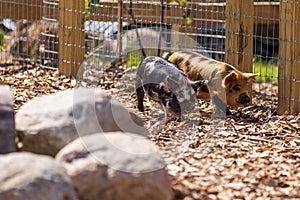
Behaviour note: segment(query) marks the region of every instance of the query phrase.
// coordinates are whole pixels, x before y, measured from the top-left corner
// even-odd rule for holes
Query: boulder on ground
[[[173,195],[170,182],[169,177],[165,169],[165,166],[157,149],[154,144],[150,142],[147,138],[128,133],[120,132],[111,132],[109,133],[98,133],[82,137],[75,140],[66,146],[57,154],[56,159],[63,164],[72,180],[73,186],[79,199],[83,199],[96,200],[101,199],[105,200],[112,199],[132,200],[139,199],[165,200],[172,199]]]
[[[114,131],[126,131],[141,134],[146,134],[147,132],[143,125],[143,120],[127,109],[121,104],[112,98],[102,90],[93,88],[89,89],[85,88],[78,88],[78,89],[62,91],[54,94],[35,98],[29,101],[20,109],[16,115],[16,128],[18,136],[23,145],[20,150],[49,155],[53,156],[66,144],[80,136],[101,132]]]
[[[15,125],[14,116],[13,103],[13,99],[11,91],[9,86],[5,85],[0,85],[0,154],[2,154],[16,151],[15,134]]]
[[[0,199],[7,200],[56,200],[75,200],[75,194],[72,186],[71,181],[63,167],[51,157],[47,156],[34,154],[26,152],[20,152],[16,153],[11,153],[0,156]]]

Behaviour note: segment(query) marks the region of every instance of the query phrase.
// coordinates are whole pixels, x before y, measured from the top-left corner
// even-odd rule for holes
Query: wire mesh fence
[[[41,37],[40,52],[41,66],[47,68],[57,68],[58,62],[58,42],[59,44],[58,36],[58,32],[59,28],[58,27],[59,23],[57,18],[59,10],[59,0],[43,0],[43,10],[42,15],[41,26],[44,27],[43,31],[41,32],[40,39]]]
[[[299,92],[300,72],[298,47],[299,41],[299,1],[276,1],[208,0],[189,1],[173,0],[143,0],[139,1],[127,0],[112,0],[108,1],[98,0],[81,0],[77,1],[69,0],[18,0],[10,1],[1,0],[0,5],[0,62],[5,63],[12,59],[29,59],[40,64],[42,67],[58,69],[62,73],[70,75],[76,75],[80,66],[88,61],[89,65],[108,67],[119,62],[127,66],[137,66],[142,58],[144,49],[147,55],[157,55],[167,51],[175,51],[181,49],[195,51],[209,56],[215,59],[232,64],[241,71],[248,72],[260,73],[260,77],[254,87],[256,94],[261,98],[266,98],[279,104],[279,112],[300,112],[300,96]]]

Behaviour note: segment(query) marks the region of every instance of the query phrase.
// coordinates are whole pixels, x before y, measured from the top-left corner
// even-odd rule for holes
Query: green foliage
[[[128,56],[127,66],[130,67],[135,66],[139,66],[140,63],[142,59],[141,58],[141,53],[129,53]]]
[[[6,38],[6,35],[4,31],[2,30],[0,30],[0,50],[3,50],[4,48],[4,42]]]
[[[139,65],[142,60],[142,55],[140,51],[138,49],[137,51],[129,52],[127,55],[127,65],[128,67],[139,66]],[[149,49],[146,51],[147,55],[148,56],[156,56],[157,54],[157,50],[152,50],[154,49],[150,50]]]
[[[264,81],[278,82],[278,66],[275,64],[274,64],[272,60],[267,61],[269,62],[262,61],[260,57],[256,57],[254,58],[253,69],[253,73],[259,73],[260,75],[257,79],[257,80]]]
[[[37,61],[37,58],[34,56],[32,56],[31,59],[33,62]]]
[[[91,13],[95,13],[96,9],[100,7],[100,0],[85,0],[85,11],[86,11],[85,15],[86,19]]]

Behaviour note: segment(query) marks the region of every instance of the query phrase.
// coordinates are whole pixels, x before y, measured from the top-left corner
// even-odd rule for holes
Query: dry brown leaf
[[[11,85],[14,97],[16,110],[30,99],[43,94],[50,94],[63,89],[68,89],[77,86],[91,87],[96,83],[144,119],[146,126],[150,131],[149,139],[159,147],[165,159],[172,158],[167,164],[167,169],[172,179],[172,186],[176,194],[176,199],[265,199],[300,198],[300,129],[300,115],[276,115],[276,98],[277,86],[270,83],[254,83],[254,92],[262,88],[270,95],[266,97],[254,94],[253,105],[243,108],[232,110],[234,117],[225,119],[222,128],[217,131],[211,119],[212,107],[209,102],[199,101],[197,107],[202,114],[195,113],[193,118],[201,120],[201,124],[190,127],[183,123],[170,123],[166,126],[154,117],[162,114],[161,108],[151,101],[145,100],[145,113],[138,112],[136,106],[136,97],[133,93],[135,72],[129,73],[130,78],[126,79],[125,74],[121,79],[117,79],[125,68],[109,69],[100,71],[91,69],[87,71],[87,75],[84,80],[77,80],[59,75],[57,71],[42,69],[36,66],[25,66],[16,64],[16,66],[0,67],[0,82]],[[176,152],[187,140],[190,144],[185,152]]]

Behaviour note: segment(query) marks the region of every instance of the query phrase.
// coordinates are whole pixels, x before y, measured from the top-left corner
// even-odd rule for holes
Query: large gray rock
[[[80,136],[101,132],[114,131],[126,131],[141,134],[146,134],[147,132],[143,125],[143,121],[137,116],[123,106],[100,89],[92,89],[80,88],[78,89],[62,91],[51,95],[39,97],[27,102],[19,111],[16,115],[16,128],[18,136],[23,144],[22,150],[54,156],[61,148],[71,141]]]
[[[5,85],[0,85],[0,154],[2,154],[16,151],[15,136],[15,123],[14,118],[13,103],[13,99],[11,91],[9,86]]]
[[[5,200],[75,200],[75,194],[70,179],[66,173],[65,169],[51,157],[28,153],[22,152],[24,153],[12,153],[0,156],[0,200]]]
[[[173,194],[171,189],[169,177],[165,169],[165,166],[154,144],[144,137],[138,137],[132,134],[119,132],[112,132],[110,133],[98,133],[83,137],[75,140],[66,146],[57,154],[56,159],[63,164],[72,180],[73,186],[79,199],[94,200],[102,199],[105,200],[112,199],[133,200],[144,199],[159,200],[163,199],[165,200],[172,199]]]

